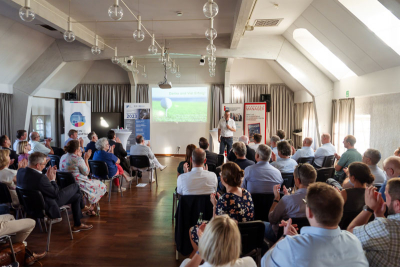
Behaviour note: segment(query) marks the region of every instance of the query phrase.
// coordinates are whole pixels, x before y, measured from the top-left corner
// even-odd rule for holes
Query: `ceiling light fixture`
[[[123,10],[119,5],[119,0],[115,0],[115,3],[111,6],[110,6],[108,10],[108,14],[110,18],[116,21],[121,20],[123,16]]]
[[[65,41],[70,42],[76,41],[75,40],[75,35],[72,30],[72,27],[70,13],[70,0],[69,3],[69,10],[68,23],[68,27],[66,31],[65,31],[63,36],[65,40]]]
[[[205,33],[206,38],[209,40],[214,40],[217,36],[217,32],[214,28],[214,18],[211,18],[210,21],[210,28],[207,29]]]
[[[112,63],[114,64],[118,64],[119,62],[119,60],[117,56],[117,47],[115,47],[114,51],[114,55],[111,59]]]
[[[177,65],[177,67],[176,78],[180,78],[181,76],[179,65]]]
[[[213,44],[213,40],[210,40],[210,43],[206,48],[207,53],[211,55],[215,53],[216,49],[215,45]]]
[[[34,20],[35,18],[35,13],[31,10],[30,5],[30,0],[25,0],[25,5],[19,9],[19,15],[21,19],[22,20],[26,22],[30,22]]]
[[[175,61],[173,61],[171,71],[172,74],[176,74],[177,70],[175,63]]]
[[[150,46],[148,47],[148,51],[149,53],[154,55],[157,54],[158,50],[158,49],[155,45],[155,36],[153,33],[152,38],[152,42]]]
[[[137,59],[135,62],[135,66],[133,70],[134,73],[138,74],[139,72]]]
[[[99,46],[98,45],[98,36],[96,33],[95,38],[95,45],[92,46],[91,51],[93,55],[97,55],[101,54],[101,50]]]
[[[141,29],[141,17],[139,14],[138,19],[138,26],[137,30],[135,30],[133,34],[133,38],[138,42],[139,42],[143,41],[145,37],[144,33]]]
[[[216,16],[218,14],[219,10],[218,5],[212,0],[208,0],[208,1],[203,7],[203,11],[204,15],[208,18],[212,18]]]
[[[163,81],[159,83],[159,87],[162,89],[171,89],[172,87],[172,83],[170,82],[168,82],[167,77],[167,73],[166,64],[164,64],[164,71],[165,75],[164,77],[164,81]]]
[[[144,65],[143,68],[142,76],[145,78],[147,77],[147,75],[145,71],[146,71],[146,67]]]
[[[165,66],[166,64],[166,69],[170,69],[172,65],[172,63],[171,63],[169,54],[167,54],[166,59]]]

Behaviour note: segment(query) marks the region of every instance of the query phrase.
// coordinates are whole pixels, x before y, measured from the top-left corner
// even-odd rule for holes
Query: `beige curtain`
[[[92,112],[124,112],[124,103],[130,103],[131,99],[131,84],[110,84],[112,85],[104,84],[79,84],[71,91],[77,93],[78,100],[83,101],[91,101]]]
[[[339,154],[343,154],[345,150],[342,144],[343,139],[347,135],[354,135],[355,111],[355,102],[354,98],[345,99],[333,100],[332,105],[332,142],[335,146]]]
[[[0,93],[0,135],[6,135],[12,140],[16,139],[15,138],[12,129],[12,122],[13,118],[12,113],[12,99],[13,95],[11,94],[6,94]]]
[[[317,141],[316,120],[315,116],[314,103],[312,102],[305,102],[307,103],[303,103],[303,122],[302,135],[302,139],[309,137],[313,138],[313,142],[312,147],[315,149],[319,148],[318,147]]]
[[[297,130],[302,130],[303,126],[303,120],[304,116],[303,107],[303,103],[298,103],[294,104],[294,129]],[[302,146],[302,136],[294,135],[294,140],[293,138],[294,144],[294,146],[296,149]]]
[[[261,94],[268,94],[268,84],[234,84],[232,85],[231,86],[231,103],[243,103],[254,102],[258,102]]]
[[[149,85],[147,84],[137,84],[136,93],[136,103],[149,103]]]
[[[216,128],[218,127],[218,123],[220,119],[222,116],[221,112],[223,103],[224,103],[224,84],[213,84],[211,87],[212,106],[212,110],[211,115],[212,113],[211,124],[211,129]]]

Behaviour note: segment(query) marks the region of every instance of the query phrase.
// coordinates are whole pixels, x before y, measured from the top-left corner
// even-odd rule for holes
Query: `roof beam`
[[[251,15],[256,0],[238,0],[234,19],[234,24],[233,31],[231,35],[230,49],[236,49],[242,36],[245,29],[245,27]]]

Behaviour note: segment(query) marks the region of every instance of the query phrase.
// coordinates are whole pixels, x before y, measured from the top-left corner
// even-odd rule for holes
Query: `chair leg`
[[[47,242],[47,247],[46,251],[49,252],[50,240],[51,234],[52,224],[52,220],[50,220],[49,224],[49,228]]]
[[[43,225],[44,223],[46,234],[48,232],[47,225],[44,218],[43,219]]]
[[[158,179],[157,174],[157,170],[155,167],[154,171],[155,170],[156,184],[156,187],[158,187]]]
[[[172,221],[174,221],[174,217],[175,203],[176,195],[174,191],[173,196],[173,200],[172,215]]]
[[[151,173],[149,181],[150,191],[153,189],[150,187],[152,187],[153,173],[153,169],[151,169]]]
[[[71,238],[72,241],[73,239],[73,235],[70,222],[69,218],[68,211],[67,209],[64,210],[66,215],[68,225]]]
[[[176,260],[180,259],[179,258],[179,253],[176,249]]]
[[[257,263],[257,267],[261,267],[261,249],[259,248],[257,248],[257,255],[256,257],[257,261],[256,265]]]
[[[110,181],[109,188],[109,198],[108,202],[110,203],[111,194],[112,190],[113,179],[108,180]]]
[[[13,247],[12,240],[10,236],[5,237],[7,238],[9,243],[12,256],[13,262],[17,262],[15,254]]]
[[[119,179],[120,185],[121,198],[122,196],[123,198],[122,184],[123,180],[123,176],[121,175],[116,179]]]
[[[40,219],[38,217],[37,222],[37,223],[39,226],[40,231],[43,232],[43,230]]]
[[[138,185],[138,169],[136,172],[136,185]]]

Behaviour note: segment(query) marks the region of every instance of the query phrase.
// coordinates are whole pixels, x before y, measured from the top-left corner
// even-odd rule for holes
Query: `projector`
[[[160,82],[159,84],[159,88],[164,89],[171,89],[172,87],[172,83],[167,81],[163,81],[165,82]]]
[[[200,66],[204,66],[205,64],[205,57],[206,56],[202,55],[200,61]]]

